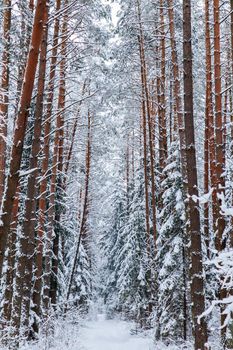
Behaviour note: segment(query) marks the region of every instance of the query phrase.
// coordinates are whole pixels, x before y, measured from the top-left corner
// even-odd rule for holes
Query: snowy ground
[[[93,315],[89,320],[78,320],[77,314],[73,314],[69,319],[58,320],[55,326],[55,332],[53,337],[43,335],[37,343],[33,344],[31,343],[20,347],[20,350],[191,350],[192,346],[173,345],[167,346],[161,343],[153,344],[153,334],[147,333],[136,332],[134,324],[116,318],[111,320],[107,319],[104,314]]]
[[[133,324],[117,319],[107,320],[103,314],[99,314],[91,320],[82,321],[77,323],[71,322],[59,322],[56,327],[54,339],[44,336],[37,343],[33,344],[31,343],[20,347],[20,350],[151,350],[155,350],[151,337],[141,335],[141,333],[137,334],[132,334]],[[0,350],[2,349],[0,345]]]
[[[132,323],[115,318],[111,320],[107,319],[104,314],[92,314],[89,319],[80,319],[80,315],[79,316],[76,311],[66,318],[57,319],[54,324],[54,332],[46,331],[47,326],[44,324],[44,333],[37,342],[19,346],[19,350],[189,350],[193,349],[193,344],[176,344],[167,346],[163,343],[159,342],[155,344],[153,341],[153,332],[136,332],[135,325]],[[212,342],[211,350],[220,350],[216,343]],[[9,350],[9,348],[5,348],[0,346],[0,350]]]
[[[149,350],[153,349],[152,345],[152,341],[146,337],[131,334],[131,326],[129,323],[119,320],[106,320],[104,315],[98,315],[96,321],[90,321],[85,324],[80,331],[80,337],[83,348],[81,349],[90,350]]]

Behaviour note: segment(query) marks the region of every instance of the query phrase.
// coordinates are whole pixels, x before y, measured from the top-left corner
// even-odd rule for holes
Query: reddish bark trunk
[[[224,160],[223,127],[222,107],[221,86],[221,60],[220,35],[219,4],[219,0],[214,0],[214,62],[215,98],[215,132],[216,138],[215,142],[216,156],[216,176],[217,180],[216,187],[217,195],[224,195],[225,191],[224,190],[225,183],[223,175],[224,169]],[[218,216],[216,225],[217,229],[215,242],[217,251],[221,251],[222,247],[222,237],[225,226],[225,222],[224,218],[221,214],[221,202],[217,197],[217,212]]]
[[[39,191],[40,195],[39,200],[38,235],[40,238],[45,236],[44,232],[45,216],[47,202],[46,204],[47,184],[47,175],[49,164],[49,156],[50,140],[51,126],[52,106],[54,95],[54,91],[55,77],[57,61],[58,43],[59,35],[60,17],[57,15],[55,19],[53,38],[53,45],[50,66],[49,80],[48,87],[48,95],[46,103],[47,107],[46,119],[44,129],[44,135],[43,156],[41,173],[42,177],[40,184],[40,189]],[[56,0],[56,12],[58,15],[61,8],[61,0]]]
[[[0,90],[0,204],[1,206],[4,191],[5,175],[6,151],[7,124],[8,116],[8,106],[9,76],[10,52],[10,39],[11,17],[11,0],[3,0],[3,7],[5,8],[3,12],[3,46],[2,63],[1,61],[2,67],[2,74]]]
[[[145,209],[146,227],[147,245],[147,250],[149,255],[150,253],[150,230],[149,205],[149,201],[148,180],[147,159],[147,136],[146,119],[146,115],[145,94],[144,85],[143,68],[141,63],[141,77],[142,97],[141,95],[142,103],[142,123],[143,143],[143,158],[144,174],[144,178],[145,186],[144,184],[145,190]],[[141,46],[140,48],[140,59],[141,57]],[[140,44],[140,40],[139,38],[139,42]]]
[[[66,84],[65,86],[66,78],[66,58],[67,54],[68,24],[68,16],[66,12],[63,19],[62,32],[62,36],[63,40],[62,42],[61,53],[62,59],[60,65],[60,76],[59,93],[58,110],[60,110],[60,119],[59,123],[60,125],[59,129],[58,156],[58,174],[56,186],[56,191],[60,192],[64,190],[64,182],[62,179],[64,151],[64,116],[65,104]],[[53,244],[53,248],[52,271],[50,285],[50,296],[52,305],[56,305],[57,301],[58,277],[59,251],[59,247],[60,235],[59,230],[56,225],[55,230],[55,238]],[[55,222],[57,226],[60,223],[61,209],[57,208],[55,211]],[[65,9],[68,5],[70,1],[66,0],[64,6]]]
[[[166,76],[165,63],[166,65],[165,58],[166,51],[165,46],[165,40],[164,21],[163,6],[164,8],[163,0],[160,0],[160,33],[161,37],[160,50],[160,60],[161,64],[160,81],[160,92],[159,90],[160,96],[160,102],[159,107],[160,111],[159,116],[159,151],[160,156],[159,158],[161,171],[165,166],[166,164],[167,154],[167,143],[166,120],[166,109],[165,94]]]
[[[155,185],[155,177],[154,154],[153,143],[152,124],[152,120],[151,115],[149,90],[148,86],[147,71],[144,46],[144,37],[141,18],[141,14],[140,5],[137,1],[138,16],[139,26],[139,44],[141,64],[141,68],[142,88],[144,89],[145,103],[145,107],[147,114],[148,131],[149,139],[150,161],[151,183],[152,210],[152,221],[153,229],[154,247],[156,252],[157,229],[156,226],[156,208]]]
[[[56,203],[55,202],[56,194],[57,190],[61,190],[62,181],[61,180],[61,175],[63,167],[63,157],[64,135],[64,120],[65,98],[65,80],[66,58],[67,34],[67,15],[64,15],[61,34],[62,38],[61,53],[62,58],[60,64],[60,79],[59,84],[58,107],[57,124],[55,133],[51,175],[50,186],[50,193],[48,215],[48,230],[46,240],[45,266],[44,283],[44,304],[46,311],[49,307],[49,301],[51,300],[52,305],[56,305],[57,283],[58,259],[59,236],[54,226],[55,222],[59,223],[60,219],[57,215],[55,208]],[[53,243],[53,232],[55,230],[55,238]],[[66,0],[64,6],[66,6],[68,2]]]
[[[3,224],[0,227],[0,275],[1,275],[6,244],[8,235],[10,231],[11,216],[12,214],[14,198],[19,180],[19,174],[23,149],[28,117],[28,111],[30,107],[36,71],[38,62],[39,50],[41,44],[44,21],[44,15],[46,8],[46,0],[38,0],[35,15],[31,40],[29,53],[24,77],[24,81],[22,89],[19,112],[17,117],[13,140],[13,144],[11,152],[11,158],[9,175],[6,182],[6,189],[3,200],[1,220]]]
[[[193,81],[192,58],[192,50],[191,17],[191,5],[190,0],[183,0],[183,48],[184,88],[184,115],[185,127],[186,149],[187,174],[188,184],[189,203],[188,203],[190,222],[190,258],[191,264],[190,268],[191,286],[192,313],[193,317],[193,322],[195,345],[195,350],[205,350],[207,341],[207,325],[204,319],[202,319],[199,325],[198,321],[198,316],[204,312],[205,308],[204,286],[202,257],[201,235],[200,226],[200,218],[199,211],[195,203],[192,199],[193,194],[194,195],[198,196],[198,187],[197,178],[196,157],[195,146],[194,129],[193,106]]]

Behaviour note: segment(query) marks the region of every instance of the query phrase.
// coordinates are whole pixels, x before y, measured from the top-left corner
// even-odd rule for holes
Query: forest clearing
[[[0,0],[0,277],[0,350],[166,350],[233,350],[233,0]]]

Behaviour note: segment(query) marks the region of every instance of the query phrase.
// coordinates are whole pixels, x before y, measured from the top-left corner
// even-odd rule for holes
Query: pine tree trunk
[[[38,225],[38,237],[45,238],[45,231],[44,224],[45,226],[47,203],[46,199],[47,191],[47,185],[48,179],[47,179],[49,167],[49,157],[50,141],[51,125],[51,121],[53,105],[54,93],[55,77],[57,61],[58,45],[59,36],[60,18],[59,14],[61,7],[61,0],[56,0],[56,14],[54,26],[53,38],[52,53],[51,57],[49,77],[48,90],[47,100],[46,102],[47,108],[45,120],[44,133],[43,157],[41,169],[41,177],[39,193],[39,202]]]
[[[36,246],[36,252],[38,247],[35,241],[36,206],[37,185],[38,171],[38,156],[40,151],[41,145],[42,118],[43,116],[43,103],[45,82],[46,64],[47,38],[47,24],[44,31],[44,37],[42,42],[38,84],[38,92],[35,111],[34,132],[30,160],[30,170],[34,170],[30,175],[28,180],[27,195],[25,206],[25,215],[22,227],[22,233],[27,241],[27,245],[21,245],[26,247],[26,251],[20,252],[27,256],[27,262],[25,268],[25,272],[24,276],[25,282],[24,294],[25,302],[24,304],[25,318],[24,326],[28,327],[29,320],[31,299],[34,258],[33,254]],[[47,23],[48,17],[48,7],[45,14],[45,23]],[[40,267],[42,262],[37,260],[35,261],[40,263],[36,268]],[[39,237],[39,245],[41,245],[41,241]],[[38,272],[36,272],[37,276]]]
[[[185,142],[184,123],[183,116],[181,99],[180,92],[181,89],[180,84],[180,78],[178,61],[176,44],[175,37],[174,14],[174,7],[173,0],[168,0],[168,14],[169,22],[170,40],[171,46],[172,66],[174,83],[173,86],[173,94],[175,103],[174,104],[174,132],[175,136],[178,132],[179,137],[181,157],[181,169],[184,181],[185,190],[187,193],[187,184],[186,163]],[[186,214],[188,219],[188,214],[186,209]]]
[[[221,61],[220,34],[219,11],[219,0],[214,0],[214,68],[215,90],[215,126],[216,140],[215,144],[216,150],[216,164],[217,186],[217,195],[224,195],[224,190],[225,182],[223,176],[224,168],[224,155],[223,132],[222,107],[221,86]],[[222,237],[225,226],[225,220],[221,214],[220,201],[219,199],[216,204],[217,204],[218,213],[216,238],[215,242],[217,251],[221,251],[222,247]]]
[[[206,110],[205,123],[205,130],[204,151],[204,193],[208,193],[209,191],[209,116],[207,111]],[[210,257],[209,246],[209,241],[210,237],[209,232],[209,203],[205,203],[204,206],[204,233],[208,259]]]
[[[6,142],[7,132],[8,110],[8,106],[9,76],[10,54],[10,39],[11,17],[11,0],[3,0],[3,7],[5,8],[3,12],[3,42],[4,48],[3,46],[2,63],[1,61],[2,67],[2,74],[0,90],[0,151],[0,204],[1,206],[4,191],[5,175],[6,153]]]
[[[30,40],[32,32],[33,13],[33,9],[31,6],[30,1],[25,3],[25,1],[21,1],[19,4],[21,15],[20,37],[20,44],[19,46],[21,51],[20,54],[18,65],[17,89],[17,96],[15,106],[16,111],[18,111],[20,99],[20,95],[23,83],[23,79],[25,71],[27,58],[29,50]],[[25,11],[25,5],[29,10],[30,16],[31,17],[27,16],[27,11]]]
[[[210,166],[209,167],[211,188],[213,189],[212,198],[213,225],[214,231],[218,228],[216,227],[218,214],[217,211],[217,203],[216,180],[216,166],[215,143],[214,118],[213,110],[212,91],[212,73],[211,56],[211,52],[210,29],[209,0],[205,0],[205,26],[206,34],[205,32],[206,50],[206,106],[205,110],[206,120],[206,130],[205,128],[206,136],[206,150],[208,147],[209,158],[209,162]],[[207,174],[205,171],[205,177]],[[207,133],[208,135],[208,141],[207,138]],[[207,188],[204,190],[207,191]],[[207,153],[206,156],[207,159]]]
[[[198,196],[198,186],[197,179],[196,156],[195,148],[194,127],[193,104],[193,81],[192,58],[192,51],[191,16],[191,5],[190,0],[183,0],[183,48],[184,88],[184,115],[185,127],[186,149],[187,174],[188,184],[189,205],[190,228],[190,257],[191,265],[190,269],[192,309],[194,332],[195,346],[195,350],[205,350],[207,341],[207,325],[203,317],[199,325],[198,320],[198,316],[204,312],[205,308],[204,283],[202,259],[201,230],[200,232],[200,218],[199,211],[195,203],[192,199],[193,194],[194,195]]]
[[[225,144],[224,146],[223,127],[222,104],[221,88],[222,90],[221,77],[221,58],[220,35],[220,27],[219,0],[214,0],[214,70],[215,90],[214,88],[215,96],[215,128],[216,140],[215,144],[216,154],[216,186],[217,196],[224,196],[225,192],[225,180],[223,175],[224,169],[224,152]],[[220,252],[223,247],[223,243],[222,239],[225,226],[225,222],[224,218],[221,213],[221,202],[220,198],[217,198],[217,212],[218,216],[216,225],[217,229],[215,239],[215,243],[216,249]],[[226,327],[221,328],[222,345],[225,349],[226,343]],[[226,317],[223,313],[224,309],[224,305],[221,308],[221,325],[223,325]],[[226,295],[226,291],[220,288],[220,298],[223,299]]]
[[[56,280],[53,284],[54,279],[57,280],[58,258],[59,236],[54,224],[57,226],[59,219],[56,214],[55,202],[57,190],[61,190],[61,187],[62,182],[60,181],[63,165],[63,155],[64,133],[64,120],[65,98],[65,74],[66,56],[67,34],[67,15],[65,15],[63,21],[61,34],[62,38],[61,53],[62,58],[60,64],[60,80],[59,85],[58,108],[57,122],[54,141],[54,145],[51,176],[50,185],[50,192],[48,216],[48,230],[46,239],[45,262],[44,287],[44,306],[47,311],[49,307],[49,300],[54,305],[56,304],[57,284]],[[55,236],[54,243],[52,238],[54,229],[55,231]],[[67,4],[67,0],[64,5],[65,7]],[[53,242],[55,246],[55,250],[54,251]],[[57,189],[59,185],[60,189]]]
[[[67,157],[64,168],[64,172],[66,176],[67,175],[69,168],[70,163],[73,151],[74,144],[76,132],[77,131],[78,121],[80,114],[81,110],[82,100],[81,100],[78,106],[77,112],[73,127],[72,131],[71,140],[70,146],[68,150]],[[82,96],[83,98],[86,88],[86,79],[83,84],[82,92]],[[66,180],[65,181],[66,183]]]
[[[11,154],[10,168],[6,183],[6,190],[3,199],[1,220],[3,224],[0,227],[0,276],[1,276],[6,244],[10,230],[11,218],[13,207],[14,198],[19,180],[19,174],[23,149],[25,135],[29,110],[31,101],[39,54],[39,49],[41,44],[44,22],[44,16],[46,5],[46,0],[38,0],[35,14],[32,35],[25,73],[21,96],[19,113],[17,117],[13,140],[13,144]]]
[[[148,180],[147,159],[147,138],[146,117],[146,111],[145,96],[144,83],[143,68],[141,63],[141,80],[142,94],[141,98],[142,100],[142,122],[143,142],[143,158],[144,174],[144,178],[145,186],[144,184],[145,190],[145,208],[146,226],[147,246],[147,251],[149,256],[150,252],[150,230],[149,205],[149,201]],[[142,57],[141,49],[141,45],[140,47],[140,57],[142,61],[141,55]],[[139,40],[139,45],[140,43],[140,38]]]
[[[129,187],[130,189],[130,158],[129,141],[129,132],[127,135],[126,153],[126,186],[127,202],[127,212],[129,209],[130,197],[129,199],[130,192]]]
[[[231,84],[233,84],[233,47],[233,0],[230,0],[231,19]],[[233,104],[232,89],[230,89],[230,106],[231,114],[230,118],[231,124],[231,140],[233,140]],[[230,239],[230,244],[232,248],[233,246],[233,235],[231,232]],[[233,224],[233,217],[232,219],[232,226]],[[233,295],[233,290],[232,293]],[[233,200],[232,201],[233,203]]]
[[[155,175],[154,156],[153,141],[152,126],[152,122],[150,104],[150,100],[148,84],[147,73],[147,69],[145,56],[144,41],[144,37],[141,18],[141,11],[139,2],[137,1],[138,16],[139,28],[139,44],[141,64],[141,70],[142,86],[144,91],[145,101],[145,114],[147,113],[148,132],[149,140],[150,160],[151,182],[151,186],[152,208],[152,221],[153,229],[154,247],[156,252],[157,229],[156,226],[156,209],[155,186]],[[144,161],[146,161],[146,157]],[[146,124],[145,127],[146,129]],[[145,140],[144,143],[145,145]],[[148,238],[150,241],[149,237]]]
[[[160,57],[161,66],[160,81],[160,103],[158,107],[160,111],[159,116],[159,152],[160,158],[159,156],[160,167],[161,171],[165,166],[167,157],[167,143],[166,120],[165,91],[166,85],[165,54],[166,56],[165,41],[164,21],[163,6],[164,8],[163,0],[160,0],[160,36],[161,34],[160,52],[161,56]]]
[[[58,173],[56,187],[56,192],[61,194],[64,189],[63,173],[64,153],[64,115],[63,115],[65,107],[66,81],[66,66],[67,46],[68,34],[67,30],[68,22],[68,17],[67,12],[64,16],[62,28],[62,38],[63,38],[61,50],[61,55],[62,57],[60,65],[60,76],[59,93],[58,110],[60,110],[59,132],[58,139],[59,137],[58,150],[58,163],[57,167]],[[56,305],[57,301],[58,277],[59,251],[60,232],[59,231],[60,227],[59,227],[62,208],[61,209],[59,204],[55,208],[55,238],[53,244],[52,275],[51,273],[50,288],[50,297],[52,305]],[[66,0],[64,6],[64,7],[68,6],[69,1]],[[58,196],[58,199],[62,196]]]
[[[28,329],[29,322],[33,276],[34,259],[35,241],[35,236],[34,232],[36,219],[36,186],[38,174],[38,155],[40,150],[41,144],[42,117],[43,113],[43,101],[45,77],[46,54],[47,44],[45,44],[45,39],[43,36],[41,47],[41,55],[39,68],[38,89],[35,112],[34,131],[31,152],[29,168],[31,172],[28,179],[27,192],[27,197],[25,203],[25,212],[22,227],[22,235],[20,239],[21,249],[18,261],[18,269],[16,277],[16,284],[17,296],[14,305],[15,308],[14,313],[18,310],[24,310],[23,321],[23,325],[27,330],[27,334],[32,331]],[[46,5],[44,16],[44,23],[46,23],[48,19],[48,9]],[[45,30],[47,31],[47,25],[45,25]],[[19,316],[13,315],[14,318]]]
[[[182,109],[182,105],[180,92],[181,90],[180,82],[179,63],[178,65],[177,47],[175,37],[174,12],[174,5],[173,0],[168,0],[168,14],[169,24],[170,38],[171,50],[172,62],[173,86],[173,91],[174,101],[173,105],[174,113],[173,129],[174,137],[171,139],[175,139],[179,136],[180,151],[181,161],[181,170],[183,178],[183,183],[185,195],[188,193],[187,184],[186,154],[185,145],[184,119]],[[183,239],[183,280],[185,288],[184,292],[183,301],[183,336],[185,341],[187,337],[188,316],[187,299],[187,264],[186,260],[187,252],[186,242],[189,235],[189,227],[187,223],[186,224],[185,236]],[[186,222],[188,222],[189,212],[188,204],[186,201],[185,206],[186,218]]]
[[[82,239],[84,238],[87,219],[88,210],[89,190],[90,175],[91,167],[91,118],[90,111],[88,111],[88,128],[87,139],[86,156],[85,175],[86,173],[85,179],[85,183],[84,200],[83,205],[82,216],[80,225],[79,236],[75,252],[74,261],[73,261],[71,273],[68,285],[67,292],[66,301],[68,302],[71,292],[74,277],[78,260],[81,243]],[[68,305],[68,303],[67,304],[66,302],[64,313],[66,313]],[[80,200],[82,196],[82,190],[80,193]]]
[[[214,138],[213,112],[212,95],[212,82],[211,59],[211,46],[210,37],[209,0],[205,0],[205,32],[206,54],[206,95],[205,118],[205,132],[204,155],[204,189],[205,193],[209,193],[209,171],[211,178],[211,186],[215,187],[215,181],[214,179],[215,173],[214,169],[215,165]],[[209,203],[204,204],[204,231],[207,250],[207,256],[210,257],[209,248]],[[213,196],[213,216],[215,222],[216,220],[216,190]],[[212,166],[211,172],[210,170],[210,166]]]
[[[30,161],[30,170],[34,169],[33,173],[29,177],[27,191],[27,196],[25,212],[25,218],[23,224],[23,232],[26,237],[28,237],[28,245],[31,241],[31,248],[28,247],[28,251],[34,251],[34,244],[32,244],[35,238],[34,236],[36,219],[36,205],[37,185],[39,172],[38,165],[38,157],[41,147],[41,139],[43,115],[43,104],[45,84],[46,67],[47,47],[48,27],[47,23],[48,19],[48,6],[45,13],[45,24],[42,43],[41,46],[39,72],[38,87],[35,111],[34,134],[32,145]],[[41,315],[40,305],[41,303],[42,275],[43,274],[42,267],[43,245],[43,237],[37,235],[35,243],[36,251],[35,268],[35,278],[33,294],[33,310],[39,319]],[[35,319],[33,325],[34,332],[38,332],[38,324]],[[28,276],[28,284],[31,277],[32,279],[32,271],[30,271],[30,276]],[[29,312],[30,303],[27,303],[27,312]],[[30,260],[30,255],[28,263],[34,264]],[[29,314],[27,314],[27,318],[29,318]]]
[[[18,218],[19,198],[19,191],[20,193],[19,186],[18,187],[14,201],[12,214],[11,231],[8,238],[8,252],[7,261],[6,280],[5,285],[6,283],[3,299],[3,311],[2,315],[5,322],[9,324],[11,319],[12,308],[13,296],[13,285],[15,274],[16,247],[17,233]]]

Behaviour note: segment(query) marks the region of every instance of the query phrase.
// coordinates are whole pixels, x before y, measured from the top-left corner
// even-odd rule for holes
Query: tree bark
[[[192,56],[192,45],[191,22],[191,5],[190,0],[183,0],[183,62],[184,74],[183,78],[184,82],[184,115],[185,127],[186,149],[187,174],[188,184],[188,190],[189,200],[188,204],[190,221],[190,258],[191,264],[190,268],[191,286],[191,291],[192,309],[194,332],[195,346],[195,350],[205,350],[207,341],[207,325],[205,319],[202,319],[199,325],[198,321],[198,317],[204,312],[205,308],[204,283],[202,259],[201,230],[200,232],[200,218],[199,211],[195,203],[192,199],[193,194],[194,195],[198,196],[198,187],[197,178],[196,157],[195,146],[194,127],[193,104],[193,79]]]
[[[48,91],[47,102],[46,100],[47,109],[44,130],[43,161],[42,159],[41,173],[41,177],[39,193],[40,193],[39,198],[38,229],[38,237],[45,237],[45,232],[44,225],[45,225],[47,201],[46,200],[48,176],[49,162],[50,139],[51,127],[51,121],[53,105],[54,93],[55,77],[57,61],[58,45],[59,35],[60,19],[59,12],[61,8],[61,0],[56,0],[56,14],[54,26],[53,39],[52,51],[49,76]]]
[[[6,281],[5,283],[6,285],[3,298],[3,311],[2,315],[4,320],[9,325],[10,323],[12,310],[13,296],[13,285],[15,274],[15,263],[17,232],[18,217],[19,199],[19,191],[20,193],[19,186],[18,187],[14,201],[12,214],[11,231],[8,238],[8,251],[7,262]]]
[[[149,201],[148,180],[147,159],[147,136],[146,119],[146,115],[145,94],[144,85],[143,68],[141,63],[141,79],[142,97],[141,95],[142,103],[142,108],[141,106],[142,113],[142,122],[143,142],[143,156],[144,176],[145,200],[145,208],[146,228],[147,246],[147,251],[149,256],[150,252],[150,228],[149,207]],[[141,52],[140,39],[139,37],[140,55],[140,60],[141,58]]]
[[[65,165],[64,170],[65,175],[67,175],[69,168],[72,155],[73,151],[75,137],[77,129],[79,116],[80,116],[82,101],[83,100],[81,100],[78,106],[76,117],[73,127],[72,131],[70,147],[69,147],[66,161]],[[82,92],[82,96],[83,98],[86,88],[86,79],[83,84]]]
[[[161,37],[160,46],[160,55],[161,69],[159,83],[160,102],[158,107],[159,111],[158,116],[159,114],[159,156],[160,154],[159,161],[161,171],[165,167],[166,163],[167,155],[167,143],[166,120],[166,104],[165,97],[166,75],[166,71],[165,60],[166,50],[165,46],[164,15],[163,10],[164,12],[163,6],[164,8],[163,0],[160,0],[160,33]]]
[[[71,290],[78,260],[79,253],[82,239],[85,234],[85,228],[87,220],[88,209],[89,189],[90,176],[91,164],[91,118],[90,111],[88,111],[88,127],[87,142],[86,153],[85,180],[85,184],[84,199],[83,206],[82,217],[80,225],[79,235],[76,249],[74,259],[72,266],[71,274],[68,285],[66,299],[67,303],[66,303],[64,312],[66,313],[69,299],[71,292]]]
[[[29,177],[27,189],[27,197],[25,205],[25,215],[22,228],[24,236],[27,238],[28,245],[26,253],[28,257],[27,267],[32,267],[34,260],[33,258],[34,244],[35,243],[36,252],[35,267],[35,280],[33,294],[33,309],[39,319],[41,315],[40,305],[41,301],[42,275],[43,236],[42,238],[38,234],[35,241],[35,235],[34,237],[36,218],[36,206],[37,184],[39,172],[38,165],[38,157],[41,147],[42,122],[43,120],[43,106],[45,83],[46,67],[47,47],[48,27],[47,23],[48,19],[48,6],[45,13],[45,23],[42,43],[41,46],[39,72],[37,96],[35,110],[34,133],[31,152],[30,163],[30,170],[34,170]],[[26,284],[27,284],[29,289],[32,277],[32,268],[28,272]],[[29,319],[30,303],[28,297],[26,306],[27,314],[26,319]],[[35,320],[33,324],[34,331],[38,332],[38,324]],[[28,290],[28,296],[32,293]]]
[[[233,46],[233,0],[230,0],[231,19],[231,82],[229,83],[233,84]],[[233,140],[233,104],[232,87],[230,90],[230,106],[231,114],[230,118],[231,126],[231,140]],[[233,234],[231,231],[230,238],[230,244],[232,248],[233,246]],[[233,217],[231,221],[233,227]],[[232,196],[232,204],[233,202],[233,194]],[[233,290],[232,293],[233,295]]]
[[[30,106],[34,84],[38,61],[39,51],[42,39],[44,20],[44,14],[46,10],[46,0],[38,0],[35,14],[32,34],[29,52],[25,71],[20,103],[20,107],[17,118],[16,123],[13,140],[13,144],[11,152],[9,175],[7,176],[6,187],[3,199],[1,216],[2,224],[0,227],[0,276],[1,276],[6,244],[10,229],[12,211],[14,199],[19,179],[19,174],[22,156],[24,141],[26,130],[28,117],[28,113]]]
[[[4,8],[3,15],[3,46],[2,63],[1,61],[2,67],[2,74],[0,90],[0,204],[1,206],[4,191],[5,175],[6,153],[6,142],[7,132],[8,110],[8,104],[9,100],[8,96],[9,88],[9,76],[10,54],[10,39],[11,17],[11,0],[4,0],[3,3]]]
[[[63,166],[64,131],[64,117],[66,85],[65,84],[66,58],[67,36],[67,26],[68,18],[66,13],[63,19],[61,34],[62,40],[61,51],[60,74],[58,104],[58,110],[56,130],[55,134],[52,167],[52,172],[50,186],[50,194],[48,216],[48,227],[45,262],[44,289],[44,303],[45,309],[48,309],[50,299],[53,306],[56,306],[57,292],[57,281],[59,245],[59,232],[57,232],[56,227],[60,220],[60,209],[56,208],[56,193],[62,190],[62,181],[61,181]],[[55,240],[52,239],[54,229],[55,233]],[[65,8],[69,2],[66,0],[64,6]]]
[[[223,216],[221,213],[221,201],[218,196],[225,196],[225,181],[223,173],[224,173],[224,149],[225,149],[223,133],[222,97],[221,92],[222,87],[221,78],[221,57],[220,34],[220,19],[219,0],[214,0],[214,78],[215,82],[214,86],[215,98],[215,130],[216,140],[215,144],[216,154],[216,177],[217,207],[217,215],[218,215],[216,224],[217,232],[216,230],[215,243],[216,249],[220,252],[223,247],[223,242],[222,240],[225,227],[225,221]],[[222,345],[224,349],[226,345],[226,326],[221,329]],[[223,325],[226,317],[223,313],[224,309],[224,305],[221,308],[221,325]],[[226,295],[226,291],[220,287],[220,298],[223,299]]]
[[[137,1],[138,16],[139,28],[139,47],[140,51],[141,69],[142,88],[144,89],[145,103],[145,107],[147,114],[148,131],[149,139],[150,160],[151,182],[151,186],[152,208],[152,222],[153,228],[154,248],[156,252],[157,231],[156,224],[156,209],[155,186],[155,175],[154,156],[153,141],[152,126],[152,122],[150,104],[150,100],[148,84],[147,73],[147,69],[145,56],[144,41],[144,37],[142,25],[141,15],[141,11],[139,1]],[[145,158],[144,162],[147,160]],[[146,124],[145,127],[146,129]]]
[[[209,0],[205,0],[205,33],[206,55],[206,95],[205,118],[205,134],[204,157],[204,189],[205,193],[209,193],[209,175],[210,177],[211,186],[214,190],[213,189],[212,199],[213,203],[212,207],[213,215],[213,226],[215,229],[215,224],[217,219],[216,212],[217,205],[216,204],[217,199],[215,185],[216,187],[215,170],[215,155],[214,132],[214,120],[213,113],[212,90],[212,77],[211,54],[210,27],[209,4]],[[206,203],[204,207],[204,230],[207,249],[207,256],[210,257],[209,246],[209,203]]]
[[[214,77],[215,83],[214,87],[215,97],[215,128],[216,140],[215,144],[216,152],[216,175],[217,181],[216,186],[217,196],[225,193],[224,189],[225,183],[223,175],[224,169],[224,156],[223,131],[222,108],[221,85],[221,64],[220,31],[219,8],[219,0],[214,0]],[[221,201],[217,197],[217,210],[218,216],[216,225],[217,229],[215,243],[217,251],[221,251],[222,247],[222,237],[225,226],[225,222],[224,218],[221,214]]]

